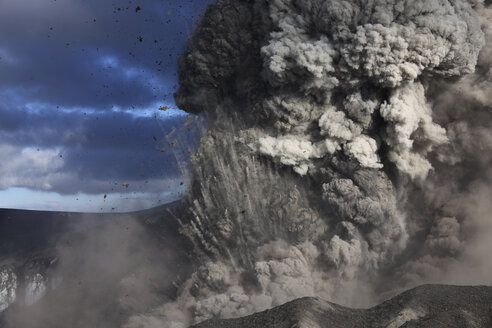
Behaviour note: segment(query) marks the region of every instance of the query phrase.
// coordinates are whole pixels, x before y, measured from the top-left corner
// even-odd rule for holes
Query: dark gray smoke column
[[[234,317],[265,309],[302,296],[317,296],[349,305],[368,305],[383,293],[426,281],[451,279],[445,270],[460,261],[481,219],[463,205],[472,202],[471,191],[481,189],[476,195],[490,195],[490,152],[492,148],[490,100],[480,102],[478,89],[490,88],[488,55],[482,55],[479,72],[474,73],[485,40],[478,14],[486,28],[490,14],[483,1],[449,0],[420,1],[416,0],[303,0],[219,0],[206,13],[180,62],[180,88],[175,96],[179,107],[193,113],[207,112],[211,123],[193,159],[193,183],[188,196],[193,219],[184,225],[184,232],[194,244],[199,268],[185,286],[177,302],[164,305],[154,316],[134,318],[127,327],[136,327],[144,319],[148,327],[158,316],[170,327],[184,320],[197,321],[212,317]],[[482,152],[478,152],[474,142],[481,144]]]

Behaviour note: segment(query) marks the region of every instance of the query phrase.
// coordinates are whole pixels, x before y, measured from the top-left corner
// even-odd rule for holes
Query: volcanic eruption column
[[[183,286],[176,302],[165,304],[151,315],[133,317],[126,327],[178,327],[213,317],[236,317],[263,310],[302,296],[317,296],[347,305],[364,306],[373,304],[379,295],[387,295],[422,282],[445,279],[447,269],[458,262],[482,222],[469,204],[492,195],[490,188],[492,139],[490,101],[486,95],[490,87],[490,49],[484,48],[491,11],[480,0],[351,0],[219,0],[209,7],[179,64],[180,88],[175,97],[179,107],[191,113],[205,112],[210,122],[192,162],[192,183],[187,197],[191,219],[183,220],[183,232],[193,244],[198,269]]]

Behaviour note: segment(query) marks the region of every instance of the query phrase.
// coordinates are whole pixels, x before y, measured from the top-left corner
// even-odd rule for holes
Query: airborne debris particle
[[[139,7],[138,5],[135,10],[135,12],[139,12],[141,9],[140,5]]]

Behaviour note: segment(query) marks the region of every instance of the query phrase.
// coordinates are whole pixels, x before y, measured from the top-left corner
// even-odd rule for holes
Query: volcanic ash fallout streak
[[[206,112],[210,124],[192,161],[193,183],[188,193],[189,219],[182,218],[183,232],[194,245],[197,270],[182,287],[177,301],[165,305],[146,316],[134,316],[126,327],[153,326],[178,327],[213,317],[236,317],[263,310],[302,296],[317,296],[346,305],[366,307],[402,289],[426,282],[492,283],[483,268],[492,264],[483,251],[488,231],[492,232],[487,200],[491,195],[492,114],[488,97],[492,84],[490,69],[491,10],[481,1],[449,0],[440,1],[366,0],[255,1],[219,0],[206,13],[179,62],[180,88],[175,96],[179,107],[193,113]],[[472,277],[466,272],[474,262]]]

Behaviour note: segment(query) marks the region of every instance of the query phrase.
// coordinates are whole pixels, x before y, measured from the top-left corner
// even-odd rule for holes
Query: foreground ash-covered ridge
[[[491,309],[492,301],[492,287],[478,286],[472,287],[437,285],[424,285],[403,293],[377,306],[367,309],[351,309],[316,298],[302,298],[269,310],[242,318],[235,319],[209,320],[192,327],[195,328],[254,328],[261,327],[290,328],[294,327],[345,328],[370,327],[386,327],[390,328],[403,327],[430,327],[434,328],[455,327],[490,327],[492,323]]]
[[[175,96],[178,106],[191,113],[203,113],[209,125],[192,160],[192,183],[187,196],[188,215],[181,216],[182,232],[192,243],[195,272],[181,287],[178,298],[146,315],[133,317],[125,327],[181,327],[212,318],[233,318],[268,309],[300,297],[314,296],[351,306],[369,306],[410,287],[427,282],[491,284],[490,235],[492,228],[490,215],[492,134],[490,46],[492,12],[482,0],[447,0],[415,1],[397,0],[306,0],[218,0],[205,14],[179,63],[180,88]]]

